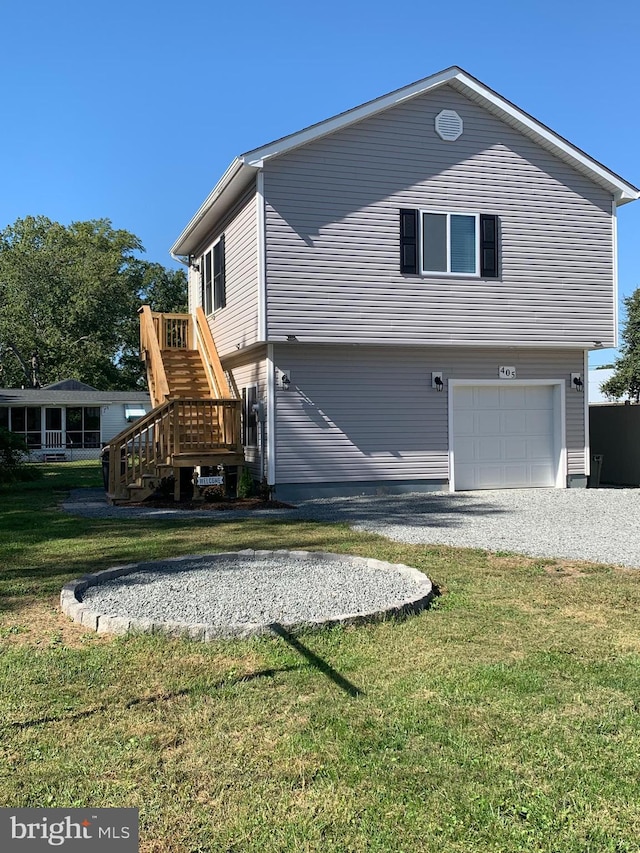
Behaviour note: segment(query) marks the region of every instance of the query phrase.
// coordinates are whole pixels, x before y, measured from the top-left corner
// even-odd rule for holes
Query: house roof
[[[61,381],[44,386],[44,390],[58,390],[91,391],[96,391],[97,389],[87,384],[75,379],[66,379]]]
[[[477,103],[610,192],[618,206],[640,198],[640,190],[616,174],[537,120],[457,66],[453,66],[447,69],[311,126],[241,155],[234,160],[170,249],[173,255],[188,255],[193,253],[221,214],[253,180],[266,161],[321,138],[442,86],[449,85],[471,100]]]
[[[88,386],[84,387],[90,390],[75,389],[69,390],[48,386],[40,389],[16,389],[0,388],[0,406],[29,405],[95,405],[104,405],[130,403],[146,403],[150,405],[150,397],[147,392],[135,391],[99,391]]]

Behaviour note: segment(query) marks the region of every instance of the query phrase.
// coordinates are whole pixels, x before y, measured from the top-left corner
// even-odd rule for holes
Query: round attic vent
[[[460,116],[454,110],[443,110],[435,117],[435,127],[436,131],[441,138],[446,141],[455,141],[460,137],[463,131],[463,122]]]

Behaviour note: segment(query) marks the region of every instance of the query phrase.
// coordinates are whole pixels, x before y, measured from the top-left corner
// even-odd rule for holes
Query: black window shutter
[[[418,211],[409,209],[400,209],[400,271],[404,274],[418,274]]]
[[[214,248],[214,310],[226,307],[225,269],[225,239],[223,234]]]
[[[481,265],[480,276],[483,278],[493,278],[498,277],[498,217],[493,215],[480,214],[480,249]]]

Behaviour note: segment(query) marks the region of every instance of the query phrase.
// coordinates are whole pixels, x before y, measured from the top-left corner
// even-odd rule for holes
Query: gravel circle
[[[350,622],[418,609],[426,604],[432,593],[431,583],[425,575],[411,567],[369,559],[321,552],[248,551],[191,557],[126,566],[88,576],[63,588],[63,604],[74,596],[73,608],[80,604],[84,614],[97,614],[98,620],[106,617],[105,630],[135,628],[135,624],[128,625],[126,620],[150,620],[155,626],[150,630],[163,630],[162,624],[205,626],[210,636],[258,633],[273,623],[289,628],[336,622]]]

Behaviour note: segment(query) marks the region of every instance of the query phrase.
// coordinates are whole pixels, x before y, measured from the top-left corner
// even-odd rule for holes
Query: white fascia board
[[[582,167],[581,171],[588,171],[610,186],[618,205],[640,198],[640,190],[627,182],[560,136],[517,107],[464,72],[461,72],[454,77],[463,87],[471,91],[487,104],[491,105],[500,113],[508,117],[523,130],[554,147],[575,163],[577,167]]]
[[[386,95],[344,112],[292,134],[286,136],[257,149],[245,153],[240,157],[246,164],[254,166],[262,166],[264,160],[280,155],[383,111],[404,101],[420,95],[449,81],[463,72],[458,67],[452,67],[432,76],[416,82]]]
[[[262,169],[266,160],[281,155],[448,83],[453,82],[457,90],[464,94],[473,95],[476,100],[545,147],[553,151],[598,183],[604,184],[612,193],[618,206],[640,198],[640,190],[627,182],[520,109],[458,67],[454,66],[438,73],[299,131],[243,154],[234,160],[171,248],[174,255],[185,255],[193,251],[204,220],[215,218],[215,210],[223,195],[239,193],[246,182],[246,172]]]
[[[248,181],[247,172],[255,173],[255,169],[247,167],[241,158],[235,158],[209,195],[192,218],[170,250],[172,254],[181,255],[191,254],[194,249],[194,235],[198,234],[199,228],[207,218],[218,202],[230,191],[232,195],[241,190]]]
[[[640,198],[640,190],[628,183],[529,115],[459,68],[455,66],[314,125],[242,155],[241,159],[248,165],[263,167],[264,160],[281,155],[346,127],[450,82],[455,82],[458,91],[472,93],[479,101],[484,103],[524,132],[562,154],[573,163],[578,170],[585,171],[609,187],[619,205]]]

